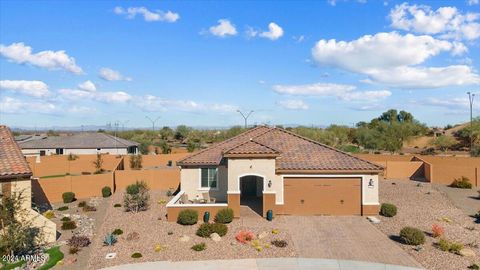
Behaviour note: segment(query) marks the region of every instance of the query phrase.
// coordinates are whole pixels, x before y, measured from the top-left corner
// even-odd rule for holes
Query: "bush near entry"
[[[210,236],[211,234],[216,233],[220,236],[225,236],[228,230],[228,229],[226,225],[221,223],[203,223],[198,229],[196,233],[198,236],[203,237],[205,238]]]
[[[112,192],[111,194],[111,188],[107,186],[106,186],[102,188],[102,196],[105,198],[111,196]]]
[[[198,219],[198,213],[196,210],[188,209],[184,209],[186,210],[182,210],[178,215],[177,219],[177,223],[181,224],[182,225],[192,225],[197,223]]]
[[[64,203],[70,203],[74,201],[75,199],[75,193],[71,192],[66,192],[62,194],[62,198]]]
[[[420,230],[416,228],[410,227],[404,227],[400,232],[400,236],[406,244],[411,245],[420,245],[424,243],[425,241],[425,237],[424,233]]]
[[[218,223],[224,223],[224,224],[232,222],[234,215],[233,209],[229,208],[225,208],[218,211],[215,217],[215,221]]]
[[[381,205],[380,214],[386,217],[392,217],[396,215],[397,213],[397,208],[394,204],[388,203],[384,203]]]

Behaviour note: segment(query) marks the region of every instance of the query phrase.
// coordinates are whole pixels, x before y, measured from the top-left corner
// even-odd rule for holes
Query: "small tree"
[[[22,205],[24,199],[23,192],[15,192],[9,196],[0,195],[1,204],[0,205],[0,256],[9,255],[21,255],[34,253],[40,246],[44,244],[44,236],[41,231],[40,228],[33,226],[32,219],[28,218],[29,214],[29,209],[25,209]]]
[[[138,170],[142,168],[142,155],[133,155],[131,156],[130,157],[130,168],[136,170]]]
[[[95,169],[95,174],[98,174],[103,172],[105,170],[102,168],[103,164],[103,159],[101,154],[99,153],[97,153],[96,160],[94,161],[93,162],[94,165],[96,170]]]
[[[140,211],[144,211],[148,209],[150,196],[149,193],[149,189],[146,183],[142,181],[140,182],[135,182],[137,183],[127,186],[126,191],[124,194],[124,206],[126,211],[129,212],[137,213]]]
[[[449,136],[448,136],[443,135],[439,136],[433,140],[433,144],[437,147],[442,151],[446,151],[447,150],[456,144],[456,140],[453,137]]]

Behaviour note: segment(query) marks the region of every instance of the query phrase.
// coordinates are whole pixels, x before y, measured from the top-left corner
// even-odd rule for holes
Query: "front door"
[[[241,180],[241,196],[244,197],[251,197],[256,196],[256,177],[254,176],[246,176],[248,177],[243,177]]]

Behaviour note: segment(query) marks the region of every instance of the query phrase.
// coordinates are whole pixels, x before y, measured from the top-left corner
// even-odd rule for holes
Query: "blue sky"
[[[480,92],[480,6],[478,0],[438,1],[416,1],[331,0],[327,1],[232,2],[104,1],[0,1],[0,122],[8,125],[28,127],[98,125],[116,121],[125,122],[127,127],[145,127],[151,125],[145,116],[161,117],[157,125],[229,126],[244,123],[237,110],[254,110],[249,123],[324,125],[334,123],[348,125],[375,117],[389,108],[403,109],[411,112],[421,121],[433,126],[468,121],[468,106],[467,91]],[[475,116],[480,112],[480,93],[474,108]]]

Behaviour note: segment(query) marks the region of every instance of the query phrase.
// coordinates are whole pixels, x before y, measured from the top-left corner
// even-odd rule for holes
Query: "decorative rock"
[[[212,233],[210,236],[211,239],[215,242],[220,242],[221,240],[221,238],[218,233]]]
[[[105,257],[105,259],[114,259],[115,258],[117,254],[115,253],[107,253]]]
[[[374,216],[367,216],[367,218],[371,223],[375,224],[379,224],[381,221],[377,218]]]
[[[180,237],[179,240],[181,242],[186,242],[190,241],[190,237],[186,235],[184,235]]]
[[[461,250],[460,250],[459,254],[462,256],[469,257],[474,257],[476,255],[474,251],[470,249],[466,248],[465,248]]]
[[[64,260],[64,265],[69,265],[73,264],[77,262],[77,258],[73,257],[71,257]]]
[[[258,239],[262,239],[266,238],[269,234],[268,232],[264,231],[265,232],[261,232],[258,236]]]

